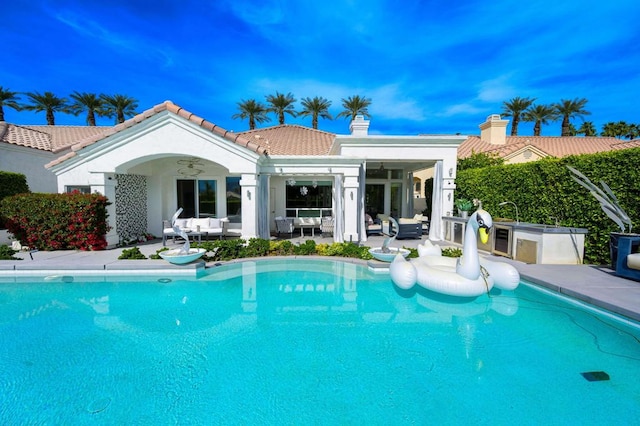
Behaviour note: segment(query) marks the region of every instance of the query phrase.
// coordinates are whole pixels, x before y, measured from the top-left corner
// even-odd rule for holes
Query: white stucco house
[[[338,135],[295,125],[284,125],[238,133],[229,132],[167,100],[117,126],[103,129],[79,141],[65,153],[46,164],[46,168],[56,176],[58,193],[77,190],[103,193],[111,202],[109,216],[111,230],[107,237],[108,245],[115,245],[125,238],[147,232],[157,235],[162,234],[162,221],[170,218],[179,207],[184,208],[182,217],[229,217],[241,224],[242,238],[269,238],[277,217],[334,217],[334,240],[359,242],[366,241],[365,213],[413,216],[413,172],[435,166],[434,198],[429,238],[442,239],[441,215],[452,210],[457,149],[466,136],[384,136],[368,134],[369,122],[358,116],[350,125],[351,134]]]

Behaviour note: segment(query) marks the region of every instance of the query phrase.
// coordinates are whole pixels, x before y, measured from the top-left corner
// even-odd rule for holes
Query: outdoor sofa
[[[241,237],[241,223],[233,223],[229,222],[228,218],[180,218],[176,220],[175,225],[184,230],[188,233],[199,238],[204,237],[208,239],[210,237],[217,237],[221,239],[224,237],[232,237],[237,238]],[[173,229],[169,220],[163,220],[163,246],[166,245],[167,238],[174,238],[179,236]]]

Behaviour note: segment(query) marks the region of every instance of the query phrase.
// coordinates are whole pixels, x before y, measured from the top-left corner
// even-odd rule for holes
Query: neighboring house
[[[102,133],[110,127],[72,126],[34,126],[16,125],[5,122],[0,122],[0,170],[24,174],[27,179],[27,184],[32,192],[57,192],[58,188],[55,175],[43,167],[62,153],[69,151],[71,144],[79,140]]]
[[[500,115],[495,114],[488,117],[486,121],[479,126],[481,130],[480,136],[470,136],[461,144],[458,150],[458,158],[470,157],[473,153],[481,153],[494,154],[504,159],[505,164],[522,163],[537,160],[546,157],[555,157],[560,158],[571,155],[589,154],[636,147],[640,146],[640,140],[625,141],[612,137],[586,137],[578,136],[562,137],[540,136],[507,136],[506,131],[508,120],[501,119]]]
[[[413,216],[413,172],[427,168],[436,168],[436,187],[430,238],[442,239],[441,215],[453,208],[454,175],[444,170],[455,170],[458,146],[465,140],[465,136],[384,136],[368,134],[369,122],[359,115],[351,124],[349,135],[337,135],[300,126],[284,125],[238,133],[230,132],[167,101],[126,121],[80,140],[45,166],[57,177],[57,192],[79,189],[105,194],[112,203],[109,207],[109,219],[112,229],[107,236],[108,244],[114,245],[125,239],[147,232],[160,236],[162,230],[162,221],[171,217],[179,206],[184,209],[183,217],[229,217],[241,222],[242,236],[268,238],[274,227],[274,217],[316,217],[331,216],[335,219],[334,236],[336,241],[366,241],[365,213]]]

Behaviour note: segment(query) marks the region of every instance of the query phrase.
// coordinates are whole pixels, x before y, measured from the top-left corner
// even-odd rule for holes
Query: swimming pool
[[[572,420],[585,424],[631,424],[640,418],[640,328],[636,325],[523,284],[515,292],[493,293],[462,304],[421,290],[403,293],[393,287],[388,275],[371,273],[364,265],[343,262],[304,260],[266,260],[224,265],[191,280],[174,277],[52,277],[48,279],[0,278],[0,424],[15,424],[484,424],[560,424]]]

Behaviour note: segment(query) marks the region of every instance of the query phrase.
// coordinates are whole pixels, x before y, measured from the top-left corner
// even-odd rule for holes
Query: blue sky
[[[537,103],[548,104],[564,99],[587,98],[588,121],[593,121],[599,131],[605,122],[622,120],[640,124],[637,102],[640,97],[640,3],[635,0],[595,1],[567,1],[458,0],[401,1],[233,0],[202,1],[190,0],[125,0],[95,1],[15,0],[4,2],[2,9],[0,87],[19,92],[52,92],[63,98],[75,91],[127,95],[139,100],[139,113],[167,99],[229,130],[247,131],[248,121],[231,119],[240,100],[253,98],[264,103],[266,95],[291,92],[296,98],[322,96],[332,101],[331,113],[335,116],[341,111],[341,99],[358,94],[372,99],[370,134],[479,134],[478,126],[488,115],[502,111],[502,102],[517,96],[537,98]],[[18,112],[5,107],[5,120],[17,124],[46,124],[44,113]],[[348,120],[320,120],[319,129],[336,133],[348,133]],[[84,125],[86,117],[56,114],[56,125]],[[542,135],[559,136],[560,121],[543,127]],[[311,126],[311,118],[287,118],[286,123]],[[532,135],[532,123],[521,123],[519,135]],[[98,124],[113,125],[113,119],[100,119]],[[278,124],[274,115],[271,121],[258,127]]]

